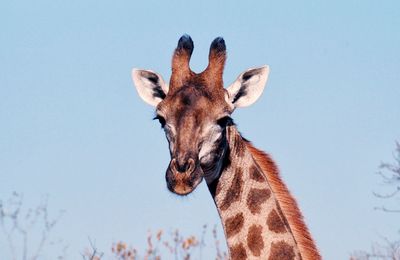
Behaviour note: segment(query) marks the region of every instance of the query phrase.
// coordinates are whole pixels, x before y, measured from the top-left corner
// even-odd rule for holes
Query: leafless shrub
[[[400,241],[397,241],[393,242],[389,240],[385,238],[384,237],[382,245],[381,243],[374,243],[369,251],[359,251],[355,252],[351,255],[350,260],[400,260]]]
[[[50,234],[64,212],[61,211],[56,218],[50,218],[48,211],[48,198],[46,195],[41,201],[38,206],[24,210],[23,205],[23,195],[16,192],[15,191],[7,201],[0,200],[0,229],[1,233],[5,238],[7,244],[12,258],[14,260],[20,259],[25,260],[29,259],[34,260],[38,259],[44,252],[44,247],[47,245],[51,245],[58,244],[61,248],[57,259],[65,259],[67,246],[63,245],[62,240],[56,241],[50,241]],[[31,238],[35,238],[36,243],[32,243]],[[16,242],[22,240],[22,243]]]
[[[89,239],[90,247],[91,248],[86,248],[82,254],[81,254],[83,259],[86,260],[101,260],[104,255],[104,253],[103,252],[99,252],[96,247],[94,243]]]
[[[385,186],[389,187],[390,191],[383,194],[383,193],[374,192],[374,195],[379,198],[388,199],[397,197],[400,193],[400,143],[396,142],[396,147],[395,151],[393,155],[394,159],[394,163],[381,163],[379,170],[377,174],[381,176],[382,179]],[[400,207],[395,209],[391,208],[387,208],[386,206],[375,207],[386,212],[395,213],[400,213]]]
[[[150,260],[173,259],[178,260],[202,259],[203,255],[203,250],[206,245],[205,241],[205,237],[207,230],[207,225],[204,225],[200,236],[196,236],[192,235],[188,236],[183,236],[178,229],[172,232],[165,234],[163,230],[159,230],[153,234],[153,233],[149,231],[147,237],[147,246],[143,251],[143,255],[141,255],[139,250],[122,241],[114,243],[111,248],[111,259],[120,260],[137,260],[139,259]],[[220,241],[218,240],[216,226],[212,230],[212,231],[216,253],[215,260],[227,260],[228,258],[227,253],[220,249]],[[93,260],[99,260],[105,255],[96,253],[97,250],[91,245],[91,250],[85,252],[84,259]]]
[[[384,185],[390,189],[390,191],[385,193],[377,192],[372,193],[377,197],[383,199],[394,199],[398,197],[400,193],[400,145],[397,141],[395,151],[393,155],[394,159],[394,163],[382,163],[379,167],[379,171],[376,173],[382,178]],[[400,260],[400,239],[396,241],[391,241],[387,238],[383,238],[383,243],[374,243],[369,251],[358,251],[351,254],[350,260]],[[378,206],[380,207],[375,207],[375,209],[390,213],[400,213],[400,206],[393,208],[385,206]]]

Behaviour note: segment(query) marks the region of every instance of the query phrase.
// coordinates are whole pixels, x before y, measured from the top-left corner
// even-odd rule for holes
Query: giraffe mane
[[[280,176],[278,168],[269,155],[253,146],[249,141],[245,141],[246,145],[256,162],[260,167],[267,179],[274,193],[283,213],[286,217],[296,242],[299,247],[300,253],[303,259],[313,259],[311,260],[322,259],[319,253],[308,229],[304,222],[303,216],[299,209],[296,201],[291,194],[287,187],[283,182]]]

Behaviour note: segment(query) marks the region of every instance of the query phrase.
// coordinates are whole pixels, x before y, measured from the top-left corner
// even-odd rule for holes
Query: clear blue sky
[[[92,237],[100,249],[107,250],[113,241],[124,240],[139,247],[144,245],[147,230],[180,228],[185,234],[198,233],[204,223],[221,225],[205,183],[191,196],[183,198],[172,195],[166,189],[164,175],[169,159],[167,144],[164,135],[157,122],[152,121],[153,109],[142,102],[134,89],[130,76],[131,67],[150,68],[169,78],[171,54],[181,34],[188,33],[193,37],[195,47],[191,65],[196,72],[206,67],[209,44],[216,36],[223,36],[227,44],[228,58],[224,79],[227,85],[245,68],[266,64],[271,66],[270,79],[262,98],[252,107],[236,111],[233,116],[241,132],[258,147],[272,154],[279,165],[284,179],[298,201],[312,233],[325,259],[346,259],[353,250],[369,248],[372,241],[379,241],[381,236],[395,237],[398,226],[398,216],[372,210],[382,202],[372,196],[372,191],[381,189],[380,179],[375,173],[380,161],[391,161],[396,139],[400,140],[400,1],[320,1],[307,2],[291,1],[239,1],[126,1],[102,2],[90,0],[89,1],[3,1],[0,5],[0,198],[5,199],[14,190],[24,193],[28,205],[34,205],[43,194],[49,194],[51,210],[65,209],[66,213],[54,233],[70,244],[68,259],[80,259],[80,253]],[[0,239],[0,259],[6,259],[4,240]]]

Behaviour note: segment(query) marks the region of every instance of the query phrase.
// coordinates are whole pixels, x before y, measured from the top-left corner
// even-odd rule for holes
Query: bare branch
[[[81,254],[83,259],[86,260],[101,260],[104,255],[104,253],[102,252],[98,252],[97,248],[96,247],[94,242],[89,238],[88,238],[90,245],[90,249],[86,249],[84,253]]]
[[[37,207],[28,209],[23,211],[22,204],[23,206],[23,195],[16,192],[13,192],[7,202],[0,201],[0,223],[1,231],[5,237],[13,260],[15,260],[20,257],[16,254],[19,252],[22,260],[37,260],[42,252],[44,247],[47,243],[52,228],[56,225],[62,214],[60,213],[58,217],[53,220],[49,220],[48,213],[47,195],[45,198]],[[34,228],[39,226],[43,224],[41,236],[39,240],[39,245],[34,254],[30,256],[29,239],[30,235],[35,235],[33,231]],[[23,241],[18,244],[14,241]],[[17,244],[22,248],[17,249]],[[64,247],[64,255],[66,248],[68,247]]]
[[[396,196],[400,194],[400,143],[396,141],[396,149],[393,155],[395,162],[393,163],[381,163],[379,167],[380,171],[376,173],[381,176],[382,179],[386,185],[395,186],[395,189],[391,191],[384,194],[375,192],[373,192],[374,196],[378,198],[385,199],[395,198]],[[371,249],[368,251],[359,251],[355,252],[350,256],[350,260],[400,260],[400,240],[395,241],[391,241],[387,238],[383,238],[384,244],[380,244],[376,243],[372,245]],[[380,210],[384,212],[391,213],[400,213],[400,209],[390,209],[385,206],[374,207],[375,210]]]
[[[396,141],[396,148],[393,154],[394,162],[392,163],[386,163],[382,162],[379,167],[380,171],[377,172],[378,175],[380,175],[385,185],[395,186],[394,190],[384,193],[373,192],[374,196],[378,198],[384,199],[393,198],[400,194],[400,143]],[[399,213],[400,209],[389,209],[385,207],[378,207],[374,209],[382,210],[386,212],[395,213]]]
[[[379,210],[390,213],[400,213],[400,210],[394,209],[389,209],[383,206],[379,207],[374,207],[375,210]]]
[[[374,192],[373,191],[374,196],[378,197],[379,198],[384,198],[384,199],[393,197],[397,195],[398,192],[399,194],[400,190],[400,186],[396,188],[396,190],[390,193],[386,194],[382,194]]]
[[[384,244],[374,243],[372,246],[369,252],[363,251],[359,251],[355,252],[350,256],[350,260],[400,260],[400,241],[391,242],[388,238],[383,238]]]

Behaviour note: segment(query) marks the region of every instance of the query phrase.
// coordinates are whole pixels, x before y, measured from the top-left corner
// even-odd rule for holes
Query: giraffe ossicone
[[[281,179],[277,168],[270,156],[259,150],[241,136],[230,116],[236,108],[249,106],[259,98],[263,91],[268,78],[269,66],[263,66],[246,70],[228,87],[224,89],[222,77],[226,58],[226,47],[223,38],[218,37],[211,43],[207,68],[202,73],[194,73],[190,68],[189,63],[194,47],[191,37],[185,34],[179,40],[172,58],[172,74],[168,85],[158,73],[150,70],[133,69],[132,78],[140,97],[147,103],[156,107],[156,116],[164,130],[169,144],[171,159],[166,171],[167,186],[170,191],[179,195],[188,195],[205,179],[222,221],[231,259],[280,259],[284,260],[299,259],[322,259],[318,251],[294,199]]]

